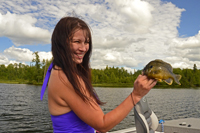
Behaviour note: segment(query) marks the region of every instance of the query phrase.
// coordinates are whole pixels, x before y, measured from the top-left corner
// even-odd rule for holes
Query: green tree
[[[43,76],[40,74],[41,70],[40,72],[41,68],[40,70],[41,63],[40,65],[40,59],[38,53],[38,51],[34,52],[33,55],[35,55],[35,58],[33,58],[32,62],[35,62],[35,69],[36,67],[35,72],[34,74],[33,72],[34,76],[33,74],[34,80],[33,78],[34,82],[37,82],[38,84],[40,80],[41,81]]]
[[[35,62],[35,66],[38,71],[39,71],[41,64],[40,63],[40,59],[38,53],[38,51],[34,52],[33,55],[35,55],[35,58],[32,59],[32,62]]]
[[[14,71],[15,73],[14,66],[13,64],[9,64],[7,67],[7,79],[9,80],[13,80],[15,76]]]
[[[6,79],[7,71],[7,69],[5,65],[3,64],[1,65],[0,66],[0,79]]]
[[[197,67],[196,64],[194,64],[193,69],[194,73],[195,72],[197,71]]]

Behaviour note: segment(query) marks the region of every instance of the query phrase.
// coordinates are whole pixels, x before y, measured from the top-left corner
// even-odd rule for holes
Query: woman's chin
[[[81,64],[83,60],[84,59],[76,59],[75,62],[77,64]]]

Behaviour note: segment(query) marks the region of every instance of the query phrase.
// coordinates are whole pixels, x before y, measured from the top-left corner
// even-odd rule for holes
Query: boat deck
[[[110,132],[107,133],[136,133],[136,128],[134,126],[133,128],[129,128],[116,131]]]
[[[182,119],[172,120],[166,121],[164,124],[164,132],[167,133],[200,133],[200,119],[198,118],[185,118],[187,119]],[[159,125],[157,129],[159,131],[161,131],[161,125]]]
[[[137,133],[136,128],[134,126],[133,128],[129,128],[116,131],[110,132],[107,133]],[[154,131],[156,132],[154,133],[164,133],[162,132]]]
[[[187,118],[185,119],[181,119],[165,121],[164,125],[164,133],[196,133],[200,133],[200,119],[198,118]],[[116,131],[108,132],[109,133],[137,133],[136,129],[134,126],[133,128],[129,128]],[[155,133],[163,133],[163,132],[161,132],[161,124],[159,124],[156,132]]]

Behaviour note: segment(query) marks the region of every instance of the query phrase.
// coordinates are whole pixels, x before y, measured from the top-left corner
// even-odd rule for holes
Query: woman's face
[[[81,30],[79,30],[75,32],[71,42],[72,55],[73,59],[74,60],[76,64],[78,64],[82,63],[84,55],[85,55],[89,48],[89,40],[90,42],[89,38],[84,37],[86,36],[86,32],[85,34],[86,31],[79,29]]]

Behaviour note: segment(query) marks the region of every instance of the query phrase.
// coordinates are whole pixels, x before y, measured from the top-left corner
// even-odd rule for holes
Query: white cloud
[[[14,59],[18,61],[24,61],[28,62],[26,61],[30,61],[32,60],[34,56],[32,54],[34,53],[28,49],[22,48],[24,49],[13,47],[15,46],[13,46],[9,48],[5,50],[4,49],[4,54],[11,59]]]
[[[192,68],[195,63],[198,66],[196,67],[200,66],[200,30],[199,33],[196,35],[191,37],[183,38],[177,38],[173,39],[167,44],[171,47],[169,47],[169,51],[168,53],[170,57],[168,59],[170,58],[174,60],[174,65],[175,67],[186,68]]]
[[[181,49],[193,49],[200,48],[200,30],[199,33],[195,36],[190,37],[186,38],[176,38],[172,40],[171,45],[174,45],[176,48]]]
[[[111,66],[125,67],[125,66],[129,67],[133,67],[137,66],[139,62],[133,57],[130,56],[122,52],[120,52],[110,49],[105,50],[97,49],[93,52],[91,62],[91,64],[93,68],[99,68],[99,63],[100,64],[105,67],[105,66],[109,65],[107,66],[113,67]],[[97,63],[98,65],[96,65]]]
[[[113,3],[115,6],[115,10],[119,12],[120,16],[122,17],[124,21],[121,22],[125,23],[127,23],[122,25],[125,31],[128,31],[138,33],[142,33],[149,32],[149,27],[150,27],[152,23],[151,23],[153,18],[151,13],[154,9],[148,2],[139,0],[122,0],[118,1],[108,1]]]
[[[127,38],[126,36],[120,37],[122,36],[111,36],[111,35],[103,37],[99,37],[95,35],[94,36],[95,38],[93,42],[94,46],[94,48],[109,49],[118,49],[120,52],[120,50],[124,51],[126,47],[128,47],[133,43],[137,41],[131,38]]]
[[[101,52],[100,56],[98,56],[99,53],[96,51],[95,55],[97,55],[94,59],[102,61],[93,61],[92,66],[94,67],[96,63],[107,64],[117,66],[123,66],[122,64],[129,67],[137,67],[140,63],[140,70],[147,63],[151,60],[157,59],[161,59],[165,60],[170,54],[168,53],[170,46],[165,44],[175,38],[177,38],[178,33],[177,28],[179,26],[181,14],[185,9],[180,9],[171,3],[163,3],[159,1],[143,1],[137,0],[133,1],[127,0],[125,1],[108,1],[110,10],[105,11],[105,14],[100,16],[105,18],[101,20],[104,25],[104,27],[99,28],[98,26],[94,26],[94,37],[94,48]],[[118,56],[118,51],[122,55],[126,56]],[[99,57],[108,57],[103,59]],[[104,16],[109,16],[111,16],[107,18]],[[111,54],[113,56],[107,56]],[[115,54],[112,53],[114,50]]]
[[[1,59],[0,63],[4,64],[3,63],[3,60],[6,64],[10,63],[11,60],[16,60],[18,62],[32,62],[32,59],[36,57],[35,56],[33,53],[35,52],[28,50],[30,49],[21,48],[17,48],[13,46],[5,50],[4,51],[4,55],[7,55],[5,56],[1,56],[0,59],[1,57],[0,61]],[[52,56],[51,52],[47,52],[39,51],[38,53],[40,60],[41,63],[43,59],[47,60],[46,59],[50,60],[52,57]]]
[[[0,64],[8,64],[9,63],[9,59],[5,56],[4,55],[0,55]]]
[[[38,54],[40,58],[41,63],[43,59],[45,60],[49,59],[47,60],[51,60],[52,56],[52,53],[50,52],[44,52],[40,51]]]
[[[22,15],[12,14],[9,12],[8,12],[4,15],[0,14],[0,36],[5,36],[11,39],[16,46],[24,45],[26,44],[30,45],[35,44],[49,44],[50,42],[50,37],[51,33],[47,30],[36,27],[34,25],[37,21],[38,20],[28,15]]]
[[[0,64],[4,64],[6,66],[10,65],[8,64],[13,64],[17,63],[17,64],[21,62],[14,60],[10,60],[4,55],[0,55]],[[22,62],[22,64],[26,64],[24,63]]]
[[[176,62],[178,63],[174,63],[173,67],[176,68],[187,68],[191,67],[188,63],[184,62]]]

